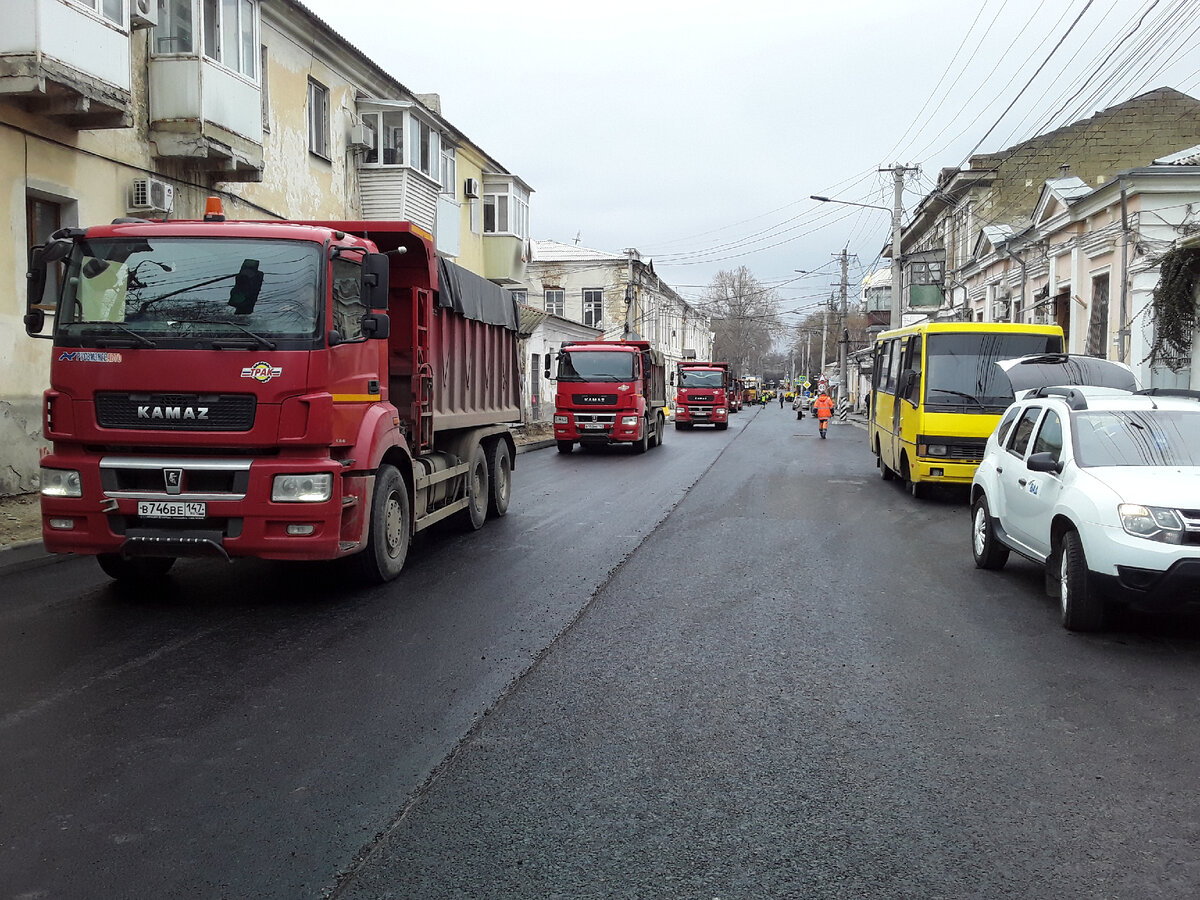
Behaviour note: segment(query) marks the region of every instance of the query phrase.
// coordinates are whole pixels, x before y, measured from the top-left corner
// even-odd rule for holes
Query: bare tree
[[[741,374],[760,374],[765,359],[772,351],[775,338],[784,330],[777,312],[779,299],[774,290],[765,287],[743,266],[734,271],[719,271],[705,292],[704,301],[706,309],[712,317],[712,329],[714,333],[714,358],[729,361]]]

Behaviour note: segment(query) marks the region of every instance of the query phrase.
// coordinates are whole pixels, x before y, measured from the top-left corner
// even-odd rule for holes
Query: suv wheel
[[[1089,573],[1082,543],[1077,532],[1069,531],[1063,535],[1058,555],[1050,557],[1052,561],[1057,559],[1059,571],[1059,592],[1062,626],[1071,631],[1088,632],[1100,630],[1104,623],[1104,602],[1100,594],[1090,586]]]
[[[985,495],[981,494],[972,507],[972,549],[976,566],[983,569],[1001,569],[1006,563],[1010,553],[1009,549],[1001,544],[997,539]]]

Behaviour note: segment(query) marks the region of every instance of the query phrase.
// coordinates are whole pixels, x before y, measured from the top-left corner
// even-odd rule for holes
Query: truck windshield
[[[157,346],[238,345],[308,347],[317,337],[321,311],[319,284],[322,247],[312,242],[205,238],[136,238],[86,239],[77,243],[68,262],[57,318],[59,343]]]
[[[610,381],[631,381],[634,377],[634,354],[630,352],[598,351],[564,351],[560,357],[558,375],[559,381],[582,381],[587,382]]]
[[[724,372],[715,370],[694,370],[684,369],[680,371],[679,384],[680,388],[721,388],[724,384]]]
[[[961,412],[994,413],[1002,411],[1013,401],[1013,390],[1008,379],[996,362],[1018,356],[1057,352],[1061,351],[1061,340],[1056,336],[1040,334],[965,332],[928,335],[926,352],[925,409]]]

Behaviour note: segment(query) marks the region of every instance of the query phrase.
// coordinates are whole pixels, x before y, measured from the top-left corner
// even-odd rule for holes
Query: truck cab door
[[[327,382],[334,404],[334,442],[340,444],[350,444],[356,440],[363,407],[383,399],[386,394],[386,341],[371,338],[364,328],[364,320],[370,321],[373,311],[367,307],[361,290],[363,269],[355,254],[332,256],[329,268],[329,366]]]

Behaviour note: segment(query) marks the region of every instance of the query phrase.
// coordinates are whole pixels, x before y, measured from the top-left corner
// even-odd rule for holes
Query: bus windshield
[[[1007,407],[1014,399],[1012,387],[1006,375],[995,363],[999,361],[1025,355],[1060,352],[1061,340],[1053,335],[1009,333],[934,333],[927,336],[924,404],[927,410],[963,412],[996,413]]]

